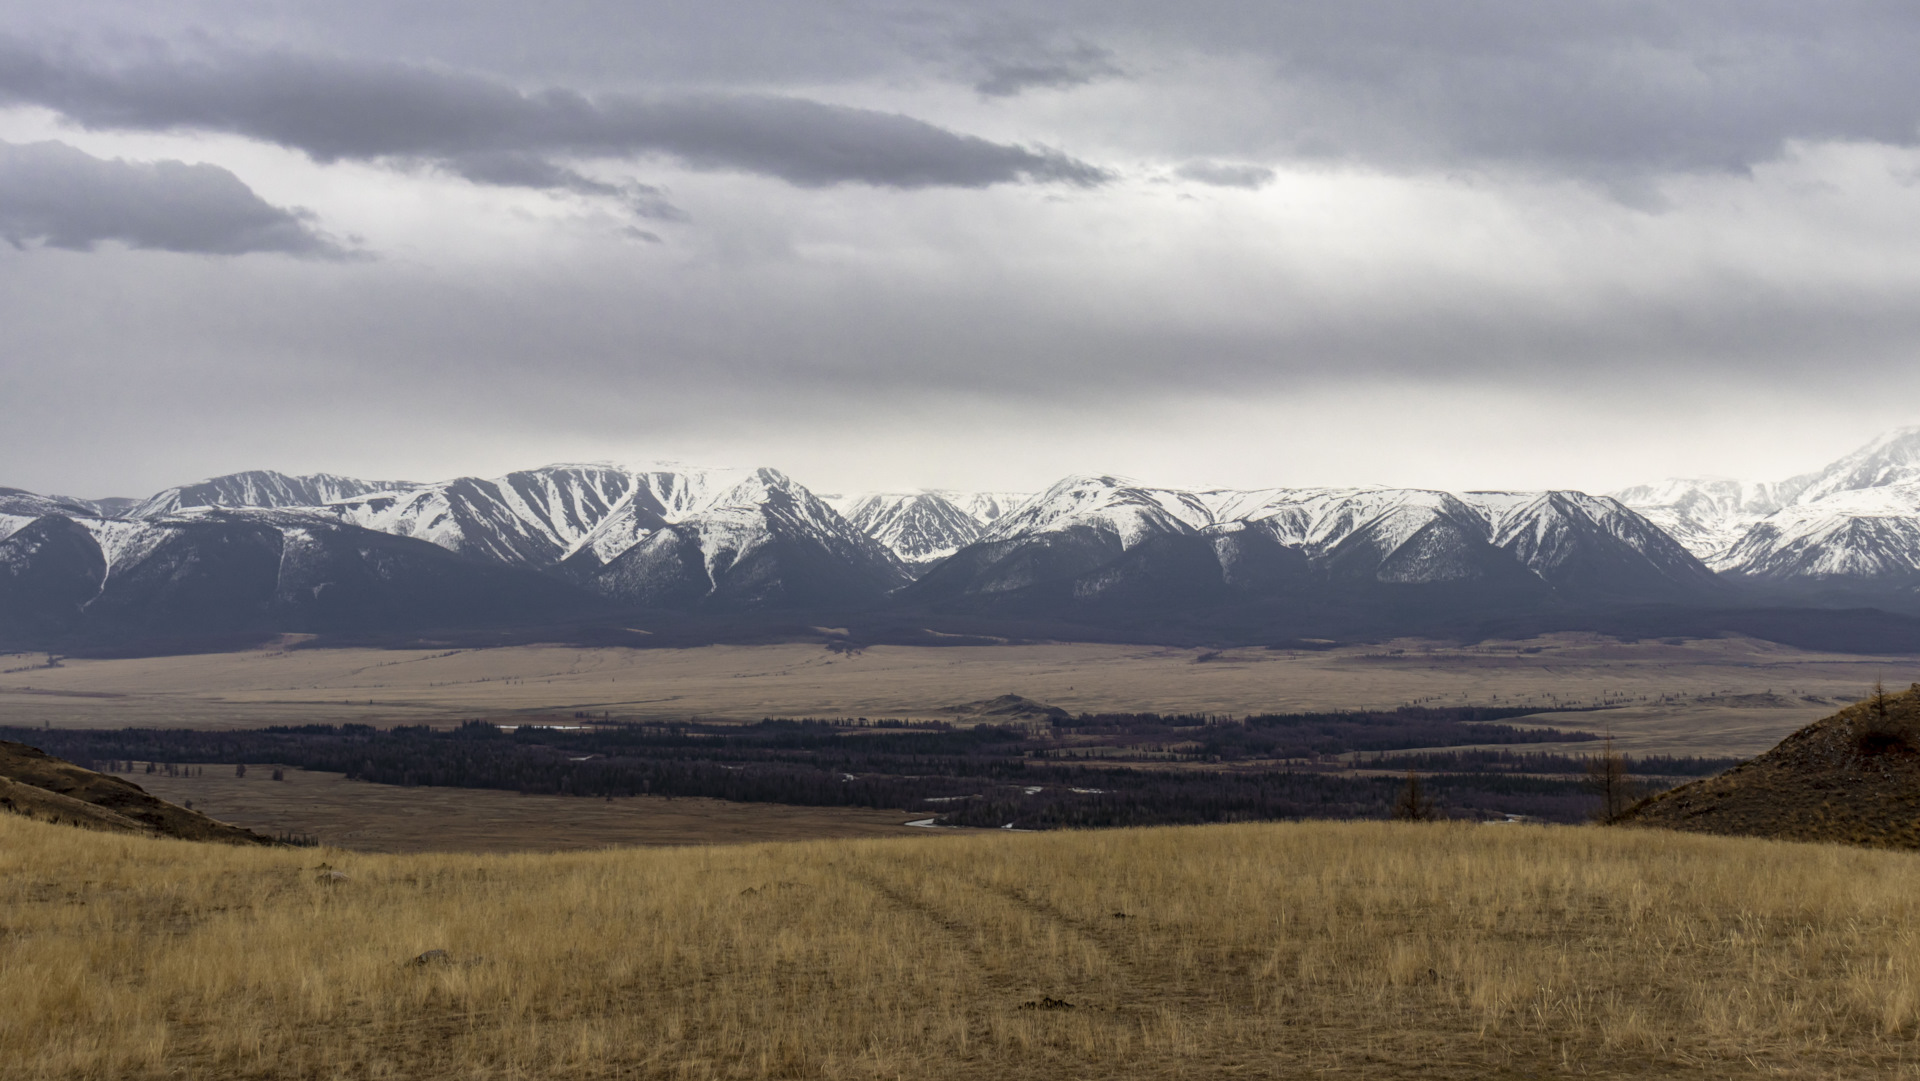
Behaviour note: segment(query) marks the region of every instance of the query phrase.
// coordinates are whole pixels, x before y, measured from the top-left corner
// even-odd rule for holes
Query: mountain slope
[[[1573,491],[1517,492],[1471,492],[1462,497],[1485,516],[1491,529],[1490,541],[1562,593],[1671,599],[1679,594],[1713,587],[1714,573],[1680,543],[1616,500]]]
[[[1138,486],[1112,476],[1069,476],[993,523],[978,539],[934,567],[901,596],[914,602],[946,603],[973,598],[1012,600],[1022,605],[1043,604],[1078,597],[1126,595],[1121,579],[1147,574],[1163,559],[1178,559],[1191,574],[1191,554],[1208,546],[1157,545],[1126,568],[1076,586],[1075,581],[1116,561],[1129,550],[1162,538],[1195,537],[1212,522],[1211,512],[1192,494]]]
[[[1720,775],[1669,790],[1628,811],[1625,824],[1699,832],[1768,837],[1802,841],[1855,843],[1881,847],[1920,849],[1920,684],[1906,692],[1860,702],[1794,733],[1769,752]]]
[[[1802,580],[1920,579],[1920,482],[1836,492],[1811,503],[1786,507],[1755,524],[1718,562],[1725,571],[1740,576],[1774,582]]]
[[[557,562],[639,487],[636,475],[622,468],[605,465],[552,465],[489,479],[466,477],[400,491],[384,491],[358,498],[328,502],[324,510],[360,527],[431,542],[454,552],[510,566],[543,567]]]
[[[890,550],[908,568],[920,571],[944,559],[981,536],[985,525],[944,495],[936,492],[880,493],[865,496],[852,503],[845,515],[849,523]]]
[[[269,838],[153,797],[133,782],[76,766],[25,744],[0,740],[0,807],[44,821],[59,821],[94,829],[235,844],[273,844]]]
[[[1887,432],[1818,471],[1773,484],[1746,484],[1732,481],[1676,480],[1622,490],[1615,497],[1667,531],[1714,569],[1736,578],[1777,584],[1830,583],[1864,585],[1889,580],[1902,581],[1920,574],[1920,425]]]
[[[121,516],[133,518],[153,518],[196,507],[266,508],[311,507],[368,493],[410,487],[408,482],[367,480],[330,474],[289,475],[269,470],[256,470],[214,477],[188,485],[165,489],[133,505]]]
[[[821,499],[776,470],[760,469],[695,510],[667,524],[605,564],[588,580],[591,588],[612,600],[654,607],[732,611],[752,608],[855,607],[872,605],[910,579],[905,567],[883,546],[855,528]]]
[[[18,489],[0,487],[0,518],[23,519],[15,525],[49,514],[94,516],[94,507],[82,501],[53,496],[45,496]]]
[[[664,527],[704,508],[717,494],[729,490],[749,476],[741,471],[695,468],[676,465],[636,473],[634,488],[590,529],[573,541],[561,558],[561,569],[575,581],[587,577],[616,557],[644,541]]]
[[[1834,494],[1920,482],[1920,426],[1908,426],[1885,433],[1807,478],[1807,483],[1790,502],[1801,505],[1812,504]]]
[[[18,633],[52,632],[77,626],[85,606],[98,592],[107,570],[102,550],[88,529],[63,515],[47,515],[35,519],[0,540],[0,626]]]
[[[1803,489],[1809,478],[1775,484],[1745,482],[1721,478],[1673,478],[1654,484],[1636,486],[1610,493],[1610,497],[1643,516],[1702,560],[1711,562],[1738,542],[1751,525],[1781,508]]]
[[[428,543],[367,530],[310,512],[198,509],[144,521],[80,520],[105,571],[97,591],[83,606],[84,629],[99,633],[176,635],[262,630],[367,630],[486,624],[544,619],[582,608],[585,598],[563,584],[533,573],[479,564]]]

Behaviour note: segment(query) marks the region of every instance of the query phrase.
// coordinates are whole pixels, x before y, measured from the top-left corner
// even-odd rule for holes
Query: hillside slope
[[[1722,774],[1664,792],[1630,810],[1624,823],[1690,831],[1805,841],[1843,842],[1881,847],[1920,849],[1920,683],[1908,691],[1860,702],[1796,732],[1767,753]]]
[[[116,832],[235,844],[272,844],[271,839],[154,797],[131,782],[77,766],[22,743],[0,740],[0,808],[36,819]]]

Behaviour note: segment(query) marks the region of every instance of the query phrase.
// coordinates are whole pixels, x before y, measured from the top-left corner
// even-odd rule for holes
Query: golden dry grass
[[[1901,853],[1599,828],[1312,823],[960,838],[942,844],[872,841],[532,855],[360,855],[327,850],[246,850],[107,835],[0,817],[0,1078],[917,1078],[1691,1076],[1887,1077],[1920,1071],[1920,860]],[[449,963],[405,964],[427,949],[448,950]],[[1072,1010],[1021,1009],[1048,996],[1075,1004]],[[322,882],[323,860],[351,877]]]

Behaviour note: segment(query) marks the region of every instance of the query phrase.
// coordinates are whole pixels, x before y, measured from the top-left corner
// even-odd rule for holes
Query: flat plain
[[[286,769],[283,781],[273,781],[268,769],[256,768],[239,778],[230,764],[204,766],[198,776],[134,773],[120,774],[162,799],[191,807],[222,821],[272,835],[300,834],[329,846],[371,852],[480,852],[567,851],[631,845],[676,845],[891,836],[949,836],[968,831],[906,827],[912,816],[904,812],[842,807],[808,807],[699,798],[644,796],[601,799],[450,787],[408,787],[352,781],[337,773]]]
[[[1602,704],[1622,707],[1609,715],[1577,714],[1583,728],[1610,717],[1625,749],[1638,753],[1752,754],[1863,693],[1877,678],[1901,686],[1920,677],[1920,657],[1820,653],[1744,638],[1625,643],[1596,636],[1571,634],[1465,646],[1423,641],[1349,645],[1315,651],[1250,649],[1210,650],[1072,643],[934,648],[879,646],[849,655],[808,643],[656,650],[543,646],[458,650],[270,648],[230,653],[106,660],[66,659],[48,668],[42,654],[0,656],[0,718],[13,725],[224,728],[291,723],[450,724],[462,719],[566,719],[576,713],[624,719],[812,717],[951,717],[951,707],[1012,692],[1077,712],[1245,713],[1381,708],[1412,704],[1533,705],[1545,711]]]

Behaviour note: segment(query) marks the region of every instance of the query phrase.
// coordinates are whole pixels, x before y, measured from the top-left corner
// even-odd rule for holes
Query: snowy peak
[[[1712,582],[1711,571],[1653,524],[1615,500],[1574,491],[1449,493],[1430,490],[1389,488],[1216,490],[1192,493],[1146,488],[1108,476],[1069,477],[1006,517],[928,576],[919,594],[949,599],[959,596],[1034,596],[1069,580],[1074,597],[1151,596],[1147,579],[1184,583],[1177,591],[1193,595],[1308,589],[1308,582],[1401,586],[1473,583],[1518,596],[1545,586],[1576,593],[1621,596],[1659,595]]]
[[[0,488],[0,515],[30,520],[45,515],[81,515],[91,517],[101,516],[93,505],[82,501],[53,496],[45,496],[15,488]]]
[[[989,525],[1017,509],[1033,497],[1033,493],[991,492],[959,492],[942,490],[934,493],[949,501],[964,513],[983,525]]]
[[[1612,493],[1611,497],[1643,516],[1685,546],[1694,556],[1711,562],[1734,545],[1755,522],[1776,511],[1807,484],[1807,477],[1778,483],[1754,483],[1721,478],[1673,478],[1654,484],[1635,486]]]
[[[1079,527],[1111,535],[1126,549],[1154,536],[1190,534],[1213,524],[1215,516],[1195,494],[1175,490],[1140,487],[1115,476],[1069,476],[993,523],[981,540],[999,542],[1030,534],[1053,532]]]
[[[879,493],[865,496],[852,503],[845,515],[849,523],[883,545],[904,563],[915,568],[930,566],[980,537],[985,525],[941,492],[925,491],[914,493]]]
[[[590,585],[604,596],[620,601],[658,607],[720,609],[872,604],[910,578],[893,553],[856,528],[819,497],[775,469],[754,469],[731,487],[719,491],[691,512],[667,523],[613,557],[591,577]]]
[[[126,518],[151,518],[195,507],[248,507],[273,508],[318,505],[370,493],[412,486],[407,482],[365,480],[331,474],[288,475],[266,469],[225,475],[182,486],[165,489],[139,502],[126,512]]]
[[[1920,481],[1835,492],[1813,502],[1786,507],[1757,523],[1717,561],[1717,568],[1738,575],[1770,581],[1900,578],[1920,577]]]
[[[1920,503],[1912,493],[1920,491],[1920,425],[1887,432],[1819,471],[1769,485],[1719,480],[1671,481],[1624,490],[1616,495],[1719,571],[1742,577],[1773,581],[1888,578],[1920,574],[1920,552],[1911,540],[1920,534]]]
[[[1641,515],[1612,498],[1568,490],[1531,493],[1469,492],[1462,497],[1487,516],[1491,543],[1558,588],[1587,592],[1656,594],[1676,586],[1701,587],[1712,580],[1712,571],[1687,549]]]
[[[1879,488],[1902,483],[1920,482],[1920,426],[1908,426],[1884,434],[1813,475],[1793,501],[1798,504],[1813,503],[1836,493]]]
[[[320,508],[344,521],[389,534],[425,540],[464,555],[507,565],[538,567],[553,564],[629,495],[635,486],[634,476],[616,467],[596,465],[555,465],[489,479],[467,477],[396,491],[381,491],[357,498],[332,501]]]

